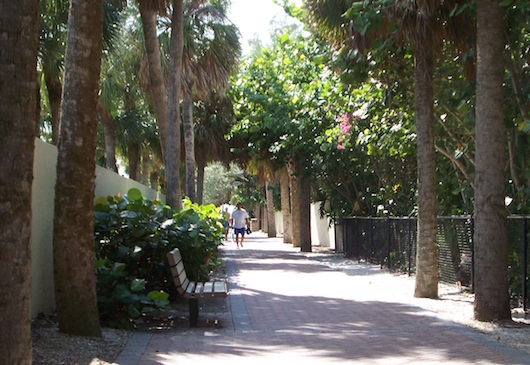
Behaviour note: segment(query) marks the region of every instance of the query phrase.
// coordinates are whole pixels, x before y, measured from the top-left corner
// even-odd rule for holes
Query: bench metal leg
[[[190,298],[189,301],[189,314],[190,318],[189,319],[190,323],[190,327],[195,327],[197,326],[199,311],[199,300],[194,298]]]

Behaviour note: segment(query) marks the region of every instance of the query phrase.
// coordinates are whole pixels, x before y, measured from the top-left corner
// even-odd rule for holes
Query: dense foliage
[[[188,275],[191,280],[202,281],[207,280],[212,266],[217,264],[217,247],[221,244],[222,228],[219,222],[219,209],[212,205],[202,206],[192,203],[188,200],[184,201],[182,210],[176,211],[157,200],[153,201],[145,199],[137,189],[131,189],[126,196],[111,196],[98,198],[95,205],[95,244],[98,300],[102,319],[112,325],[130,325],[134,319],[168,304],[168,293],[175,293],[166,257],[167,252],[176,247],[180,248]]]
[[[326,212],[331,216],[358,214],[374,215],[383,208],[391,215],[415,214],[416,196],[416,158],[412,76],[413,52],[410,46],[396,38],[399,24],[383,21],[381,7],[395,2],[329,2],[338,7],[323,8],[328,2],[306,1],[304,9],[287,6],[288,10],[309,25],[312,35],[297,36],[301,31],[277,32],[270,47],[255,51],[252,57],[242,62],[239,74],[233,79],[231,95],[239,122],[231,133],[231,142],[240,154],[221,153],[230,147],[207,139],[201,142],[201,136],[224,135],[226,130],[216,134],[210,124],[202,125],[200,107],[195,110],[197,126],[205,129],[196,137],[197,161],[203,163],[217,159],[251,160],[273,164],[274,168],[282,167],[288,158],[297,157],[305,173],[311,174],[313,201],[322,201]],[[474,35],[468,33],[466,47],[456,48],[452,42],[444,40],[434,79],[436,128],[435,135],[438,213],[444,215],[473,213],[474,194],[475,106],[474,62],[475,58]],[[143,168],[151,170],[151,181],[158,181],[164,189],[163,170],[146,79],[145,59],[136,5],[130,2],[121,17],[113,16],[114,47],[108,47],[103,64],[102,103],[113,119],[118,157],[127,164],[129,173],[138,171],[138,179],[147,184],[148,174]],[[509,213],[528,213],[529,179],[528,157],[529,137],[529,69],[527,63],[530,41],[528,30],[530,11],[527,2],[520,0],[503,1],[507,11],[506,24],[505,120],[506,124],[506,193]],[[304,18],[304,11],[312,5],[326,12],[328,25],[336,24],[337,40],[352,24],[362,37],[376,29],[377,38],[365,44],[365,54],[345,41],[338,47],[325,40],[329,29]],[[62,64],[60,45],[49,42],[64,37],[63,27],[53,27],[57,19],[67,20],[43,8],[42,71],[53,79],[58,79],[49,66]],[[51,82],[42,93],[42,120],[51,120],[53,86]],[[467,4],[452,10],[449,19],[456,20],[474,7]],[[167,34],[161,26],[160,37],[163,61],[167,61]],[[221,119],[231,112],[228,107],[211,109],[211,116]],[[98,149],[99,161],[104,162],[102,137]],[[344,118],[348,118],[349,131],[342,134]],[[49,125],[44,123],[42,131],[49,130]]]
[[[401,103],[408,97],[406,86],[395,84],[388,75],[384,83],[373,78],[358,83],[357,87],[343,83],[340,77],[326,64],[330,61],[327,47],[310,39],[286,33],[276,36],[273,46],[254,59],[249,59],[238,77],[234,93],[236,112],[240,120],[232,130],[232,137],[249,142],[242,145],[239,152],[246,153],[252,160],[269,160],[278,168],[294,157],[313,178],[313,200],[322,202],[327,214],[333,217],[355,214],[360,215],[376,214],[377,206],[383,206],[394,215],[410,214],[414,208],[415,180],[415,138],[411,111]]]

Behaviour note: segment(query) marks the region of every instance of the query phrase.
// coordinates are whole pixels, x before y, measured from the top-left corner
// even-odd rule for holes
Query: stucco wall
[[[56,170],[57,150],[55,146],[44,143],[39,139],[35,139],[34,179],[32,189],[32,286],[31,309],[33,317],[40,312],[50,313],[55,307],[53,276],[53,257],[52,246],[53,232],[54,194]]]
[[[53,221],[56,172],[57,148],[36,138],[35,143],[34,178],[32,192],[32,289],[31,309],[32,316],[36,316],[39,312],[49,313],[55,310],[53,275]],[[135,187],[141,190],[144,196],[151,200],[157,198],[165,202],[165,196],[135,181],[130,180],[104,168],[96,166],[96,176],[95,197],[120,194],[126,194],[129,189]]]
[[[333,226],[329,226],[329,219],[325,218],[321,218],[319,214],[319,203],[315,203],[311,205],[310,215],[311,213],[311,243],[313,246],[317,246],[335,248],[334,233]],[[278,234],[282,234],[284,229],[282,216],[281,212],[275,212],[275,219],[276,229]]]

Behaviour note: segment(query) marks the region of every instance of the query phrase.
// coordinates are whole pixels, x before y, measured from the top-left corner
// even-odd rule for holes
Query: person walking
[[[245,235],[246,227],[250,228],[249,221],[249,217],[247,212],[243,208],[241,203],[237,203],[236,208],[232,213],[231,219],[232,225],[234,231],[237,248],[243,247],[243,243]]]
[[[228,207],[225,207],[223,212],[222,213],[222,221],[224,233],[225,240],[228,240],[228,235],[230,227],[230,214],[228,210]]]

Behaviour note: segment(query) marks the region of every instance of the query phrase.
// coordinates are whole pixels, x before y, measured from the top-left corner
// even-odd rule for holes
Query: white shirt
[[[246,219],[248,219],[248,215],[245,209],[235,209],[232,213],[232,218],[234,221],[234,228],[245,228],[246,226]]]

